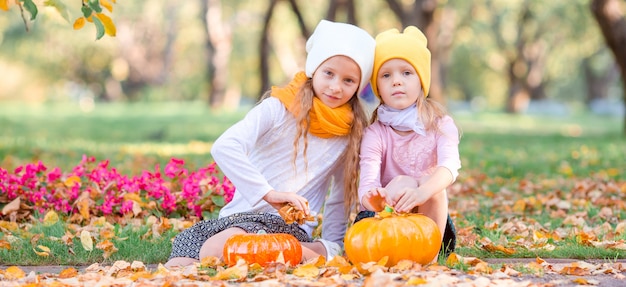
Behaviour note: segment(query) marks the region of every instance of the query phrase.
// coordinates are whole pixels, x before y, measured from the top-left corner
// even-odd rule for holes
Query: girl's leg
[[[199,257],[202,258],[209,256],[214,256],[219,258],[223,258],[223,247],[227,239],[232,235],[237,234],[246,233],[242,228],[232,227],[220,232],[213,236],[207,239],[203,244],[200,250]],[[168,268],[177,267],[187,266],[196,263],[200,262],[200,260],[194,258],[186,257],[173,257],[163,265]]]
[[[199,255],[200,259],[211,256],[216,257],[222,259],[223,255],[224,246],[228,238],[229,238],[233,235],[240,234],[244,234],[247,232],[240,228],[236,227],[232,227],[222,231],[207,239],[203,244],[200,250]]]
[[[199,260],[193,258],[185,257],[176,257],[169,259],[164,265],[164,267],[169,268],[182,267],[191,265],[195,263],[199,262]]]
[[[323,244],[319,241],[314,241],[316,242],[301,242],[302,248],[302,262],[305,262],[312,259],[316,258],[320,256],[327,256],[326,250]]]
[[[417,213],[418,212],[434,220],[441,232],[443,240],[444,231],[446,227],[448,215],[448,203],[447,192],[443,190],[432,197],[422,205],[414,208],[413,212]],[[429,177],[422,178],[419,182],[410,176],[400,175],[393,178],[385,188],[392,197],[391,198],[395,201],[395,197],[399,191],[405,188],[416,188],[423,182],[427,181]]]
[[[448,218],[448,203],[447,192],[444,190],[438,193],[437,193],[422,205],[416,208],[418,212],[423,214],[434,220],[441,232],[441,238],[443,241],[443,236],[446,229],[447,222]]]

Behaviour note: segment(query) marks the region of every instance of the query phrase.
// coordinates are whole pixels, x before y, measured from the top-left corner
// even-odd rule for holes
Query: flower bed
[[[0,206],[3,206],[0,215],[0,219],[10,217],[12,221],[27,221],[32,213],[44,214],[48,210],[54,210],[76,221],[87,219],[92,216],[135,217],[150,215],[162,215],[170,217],[201,217],[218,210],[232,199],[234,187],[226,177],[220,177],[216,164],[212,163],[195,171],[186,169],[184,160],[173,158],[168,162],[162,172],[158,163],[153,171],[143,170],[140,175],[131,176],[120,174],[116,168],[109,166],[109,160],[96,161],[94,157],[84,155],[80,163],[67,173],[57,167],[50,169],[42,162],[27,164],[16,168],[13,172],[0,168]]]

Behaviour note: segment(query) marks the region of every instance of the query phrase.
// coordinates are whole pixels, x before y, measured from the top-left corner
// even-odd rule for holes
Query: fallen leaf
[[[11,246],[9,242],[3,239],[1,240],[0,241],[0,249],[4,249],[9,250],[11,249]]]
[[[9,266],[4,272],[4,277],[9,280],[11,280],[20,279],[25,277],[25,273],[23,270],[16,266]]]
[[[59,278],[70,278],[78,276],[78,270],[72,267],[71,267],[61,271],[59,274]]]
[[[236,265],[231,267],[224,270],[219,271],[213,278],[216,280],[233,280],[238,281],[246,278],[248,273],[248,264],[242,259],[237,261]]]
[[[78,200],[77,203],[78,210],[83,219],[88,220],[90,219],[90,202],[88,197],[84,197],[84,198]],[[87,194],[89,193],[85,193],[83,194]]]
[[[48,257],[49,256],[51,251],[50,248],[47,247],[43,245],[37,245],[37,247],[32,249],[38,256],[44,257]],[[42,251],[39,251],[40,250]]]
[[[51,210],[45,214],[43,221],[44,226],[51,226],[55,224],[59,221],[59,217],[57,213],[55,211]]]
[[[317,277],[320,273],[320,269],[314,265],[312,264],[305,264],[299,266],[293,271],[293,275],[300,277],[309,278],[313,278]]]
[[[19,210],[21,201],[19,196],[9,203],[3,207],[2,212],[3,215],[7,215],[12,212],[17,211]]]
[[[107,259],[108,258],[114,253],[118,251],[118,247],[117,249],[112,242],[107,239],[98,243],[96,246],[97,249],[103,250],[103,258]]]
[[[4,221],[0,221],[0,229],[4,229],[8,231],[13,232],[17,231],[19,228],[17,223],[16,222]]]
[[[86,251],[92,251],[93,249],[93,241],[91,235],[88,231],[84,230],[82,231],[81,232],[80,237],[81,243],[83,247]]]
[[[421,277],[411,277],[408,281],[407,279],[406,285],[412,286],[410,285],[422,285],[428,283],[428,282],[425,278]]]

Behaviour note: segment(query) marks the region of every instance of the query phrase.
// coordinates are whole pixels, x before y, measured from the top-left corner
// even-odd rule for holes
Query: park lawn
[[[622,120],[618,118],[595,116],[586,114],[566,117],[547,117],[493,113],[474,114],[458,112],[453,115],[462,132],[460,150],[463,167],[456,183],[449,189],[451,210],[459,235],[457,253],[463,256],[496,257],[625,258],[626,222],[625,202],[626,186],[626,138],[620,133]],[[209,152],[212,142],[227,128],[243,116],[245,111],[210,113],[202,103],[98,104],[89,113],[72,104],[45,104],[36,106],[3,103],[0,108],[0,167],[10,171],[19,166],[40,160],[48,167],[59,167],[66,172],[79,163],[83,154],[110,161],[110,166],[130,175],[154,169],[155,164],[165,165],[172,157],[184,159],[189,169],[204,167],[212,161]],[[114,221],[112,242],[118,250],[105,256],[106,251],[98,249],[85,253],[79,237],[72,238],[72,244],[60,244],[57,239],[78,227],[63,221],[44,227],[43,214],[20,227],[28,230],[19,234],[9,250],[0,248],[0,254],[6,264],[81,264],[119,260],[140,260],[146,263],[165,262],[169,254],[170,240],[180,230],[175,228],[158,234],[147,235],[146,226],[154,222],[147,219],[133,219],[133,229],[123,220]],[[39,245],[50,247],[52,256],[37,255]],[[0,238],[16,233],[0,228]],[[36,244],[30,239],[37,235]]]

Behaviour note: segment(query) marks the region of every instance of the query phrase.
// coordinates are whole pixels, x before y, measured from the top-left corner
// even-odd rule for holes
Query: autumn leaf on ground
[[[212,268],[222,264],[221,260],[217,257],[213,256],[205,256],[207,257],[203,257],[200,262],[200,267],[207,268]]]
[[[487,262],[482,261],[482,262],[477,263],[472,269],[473,271],[478,273],[489,274],[493,273],[493,269],[489,266]]]
[[[16,232],[19,228],[18,224],[16,222],[4,221],[0,221],[0,230],[5,230],[11,232]]]
[[[320,269],[313,264],[304,264],[299,266],[293,271],[293,275],[300,277],[309,278],[314,278],[318,276],[320,272]]]
[[[382,258],[377,262],[357,263],[356,265],[357,269],[361,274],[366,275],[373,273],[378,270],[387,271],[386,265],[388,261],[388,256],[385,256]]]
[[[328,267],[334,267],[338,268],[339,273],[343,275],[345,275],[353,273],[353,271],[358,272],[355,267],[350,264],[345,257],[341,256],[336,256],[326,263],[327,268]],[[349,277],[352,278],[352,276]]]
[[[90,218],[90,199],[86,196],[81,195],[76,204],[78,208],[79,213],[82,217],[83,219],[88,221]],[[83,194],[88,195],[88,192]]]
[[[112,242],[107,239],[103,241],[98,243],[96,246],[96,248],[104,251],[103,256],[103,258],[107,259],[108,258],[114,253],[118,251],[118,247],[117,249]]]
[[[6,205],[2,208],[2,215],[7,215],[12,212],[17,211],[19,210],[21,201],[19,196],[12,201]]]
[[[11,246],[9,242],[3,239],[1,240],[0,241],[0,249],[4,249],[9,250],[11,249]]]
[[[78,270],[72,267],[71,267],[61,271],[59,274],[59,278],[70,278],[78,276]]]
[[[81,243],[83,247],[86,251],[92,251],[93,249],[93,241],[90,232],[89,232],[85,230],[81,231],[80,237]]]
[[[242,259],[238,260],[236,265],[226,269],[219,271],[214,277],[214,279],[219,280],[233,280],[238,281],[242,280],[246,278],[248,273],[248,264]]]
[[[43,245],[37,245],[37,247],[32,249],[38,256],[44,257],[48,257],[49,256],[51,251],[50,248],[47,247]]]
[[[51,226],[55,224],[59,221],[59,217],[57,213],[55,211],[51,210],[45,214],[43,222],[44,226]]]
[[[11,280],[20,279],[25,277],[25,273],[23,270],[16,266],[10,266],[12,267],[8,267],[4,272],[4,277],[9,280]]]
[[[490,242],[491,241],[486,239],[488,238],[484,238],[481,243],[482,243],[482,248],[490,252],[494,252],[498,251],[508,255],[511,255],[515,253],[515,249],[507,248],[501,245],[496,245]]]

